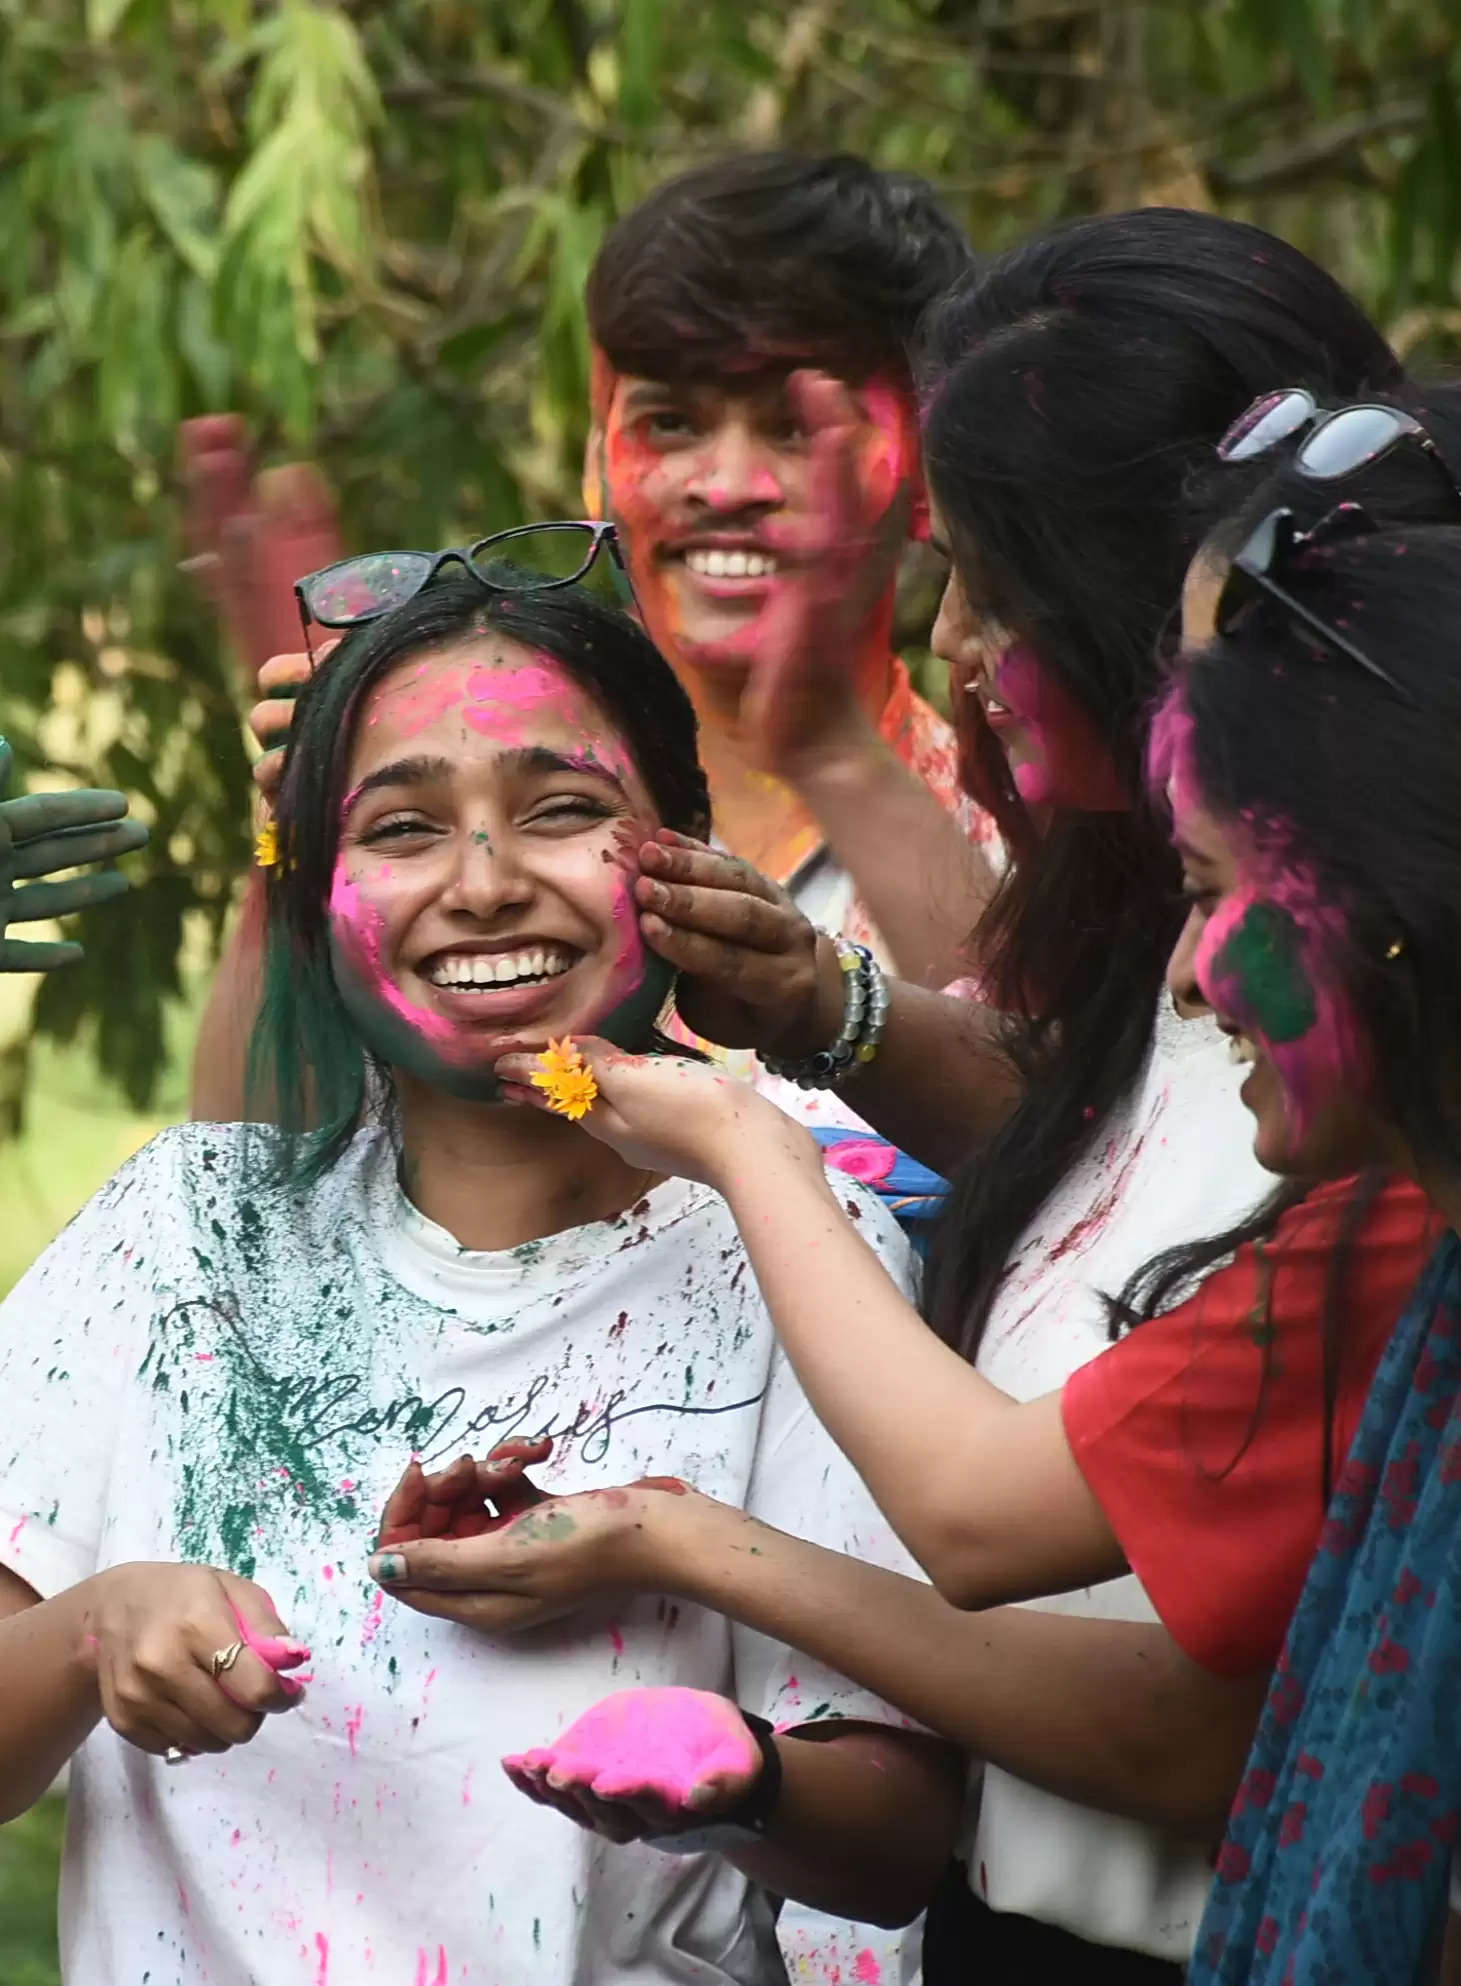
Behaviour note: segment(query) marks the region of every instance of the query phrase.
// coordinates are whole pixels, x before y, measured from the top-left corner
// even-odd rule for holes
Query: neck
[[[717,833],[731,852],[775,874],[778,854],[813,826],[813,818],[791,781],[767,769],[760,739],[746,726],[745,706],[753,668],[698,667],[693,650],[675,646],[666,649],[674,670],[694,705],[700,729],[700,748],[708,779]],[[890,587],[862,624],[855,650],[848,660],[859,707],[874,730],[880,725],[893,685],[892,626],[895,595]]]
[[[470,1251],[502,1251],[567,1229],[622,1214],[659,1180],[657,1176],[629,1166],[614,1152],[569,1121],[519,1105],[468,1103],[432,1089],[398,1069],[395,1079],[402,1112],[403,1184],[414,1206]]]

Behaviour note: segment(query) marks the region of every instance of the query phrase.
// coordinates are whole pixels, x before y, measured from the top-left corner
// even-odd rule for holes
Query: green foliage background
[[[142,895],[87,922],[88,964],[40,988],[33,1023],[43,1035],[87,1038],[136,1106],[147,1106],[166,1063],[164,1006],[179,995],[181,960],[207,961],[247,858],[248,784],[235,678],[188,575],[175,470],[178,419],[232,407],[250,415],[264,462],[313,452],[337,488],[351,542],[440,544],[533,515],[575,509],[589,360],[579,311],[583,280],[604,225],[663,175],[735,144],[846,148],[930,175],[986,250],[1058,215],[1159,200],[1216,206],[1272,225],[1335,266],[1408,347],[1454,338],[1453,269],[1461,220],[1455,0],[798,0],[55,0],[0,0],[0,711],[24,763],[126,788],[155,830]],[[31,1066],[25,1025],[0,1060],[0,1125],[16,1125]]]

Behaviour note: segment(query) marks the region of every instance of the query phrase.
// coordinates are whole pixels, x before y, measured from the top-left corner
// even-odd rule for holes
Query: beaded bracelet
[[[872,952],[865,946],[834,936],[832,940],[844,979],[844,1009],[842,1027],[830,1046],[802,1058],[782,1059],[763,1055],[759,1058],[769,1072],[806,1090],[832,1088],[857,1065],[865,1065],[875,1059],[886,1022],[889,1002],[885,978]]]

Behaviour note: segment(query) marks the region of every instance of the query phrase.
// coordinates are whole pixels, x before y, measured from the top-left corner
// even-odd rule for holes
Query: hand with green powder
[[[388,1501],[368,1569],[388,1595],[415,1611],[496,1634],[517,1632],[570,1614],[587,1604],[628,1593],[668,1590],[661,1582],[672,1560],[693,1559],[697,1510],[722,1508],[674,1478],[647,1478],[622,1486],[551,1497],[531,1482],[524,1468],[546,1460],[553,1444],[546,1439],[506,1441],[480,1462],[464,1456],[447,1469],[427,1475],[414,1460]]]
[[[39,972],[79,961],[84,953],[78,943],[26,941],[8,937],[9,926],[61,917],[122,895],[130,885],[114,868],[60,882],[31,880],[135,851],[147,844],[148,832],[144,825],[126,819],[127,797],[113,790],[82,789],[31,794],[0,800],[0,972]],[[0,738],[0,795],[8,789],[13,764],[12,748]]]

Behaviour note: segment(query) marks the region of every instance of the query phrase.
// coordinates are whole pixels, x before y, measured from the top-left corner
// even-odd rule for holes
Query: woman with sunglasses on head
[[[703,834],[708,806],[689,701],[634,625],[571,588],[533,590],[501,568],[451,573],[353,631],[301,698],[279,800],[279,855],[269,879],[269,971],[256,1048],[281,1127],[193,1125],[164,1132],[107,1185],[6,1300],[0,1345],[6,1411],[0,1503],[0,1779],[5,1817],[25,1809],[74,1753],[63,1944],[67,1986],[114,1986],[122,1978],[255,1986],[310,1980],[765,1981],[781,1977],[772,1895],[892,1926],[915,1915],[949,1852],[963,1772],[958,1757],[836,1672],[704,1611],[603,1591],[584,1614],[514,1642],[451,1620],[423,1594],[391,1604],[366,1571],[383,1505],[390,1536],[479,1532],[526,1505],[515,1475],[525,1457],[620,1512],[677,1496],[690,1473],[728,1504],[844,1550],[906,1566],[854,1474],[815,1422],[780,1356],[728,1210],[714,1194],[621,1160],[577,1125],[592,1085],[566,1046],[553,1054],[552,1115],[507,1107],[491,1069],[502,1049],[595,1029],[645,1048],[673,975],[641,945],[632,905],[632,849],[659,827]],[[531,1739],[569,1729],[611,1691],[625,1698],[600,1746],[636,1799],[615,1852],[520,1799],[499,1768]],[[847,1181],[841,1203],[902,1276],[907,1249],[872,1197]],[[650,1751],[633,1739],[644,1692],[674,1713]],[[461,1451],[507,1438],[508,1465],[481,1475]]]
[[[1158,721],[1153,766],[1169,797],[1194,908],[1171,971],[1188,997],[1208,1002],[1250,1069],[1242,1089],[1260,1156],[1272,1169],[1326,1178],[1363,1164],[1408,1172],[1440,1210],[1448,1230],[1380,1365],[1289,1632],[1222,1849],[1190,1976],[1195,1986],[1356,1986],[1433,1979],[1461,1810],[1461,1555],[1461,1472],[1458,1468],[1461,1124],[1455,989],[1461,969],[1461,816],[1455,780],[1461,710],[1455,629],[1461,617],[1461,501],[1451,464],[1461,463],[1461,397],[1452,389],[1402,411],[1339,409],[1301,441],[1292,467],[1214,539],[1189,588],[1189,629],[1218,631],[1187,654]]]

